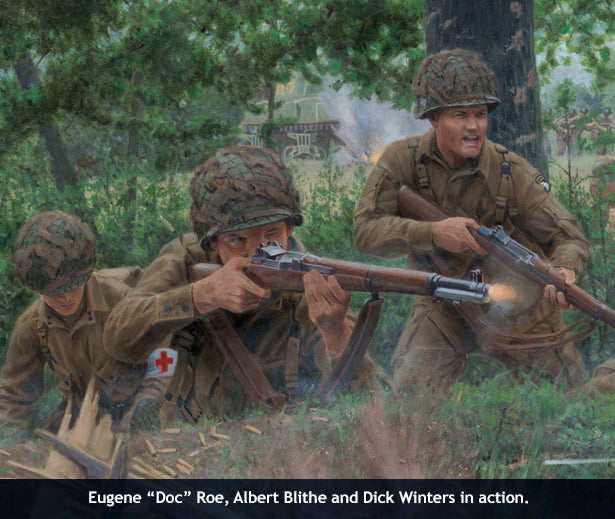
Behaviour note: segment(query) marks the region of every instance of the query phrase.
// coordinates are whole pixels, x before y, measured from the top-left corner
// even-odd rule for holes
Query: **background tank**
[[[293,77],[287,84],[279,83],[276,87],[275,101],[283,103],[275,112],[275,117],[288,117],[295,121],[279,128],[272,133],[272,138],[284,159],[294,158],[322,160],[327,157],[332,143],[334,152],[345,143],[335,134],[341,124],[329,115],[318,98],[318,94],[323,90],[325,86],[312,84],[301,77]],[[258,136],[263,122],[267,120],[266,112],[268,100],[268,92],[264,90],[258,94],[254,102],[265,109],[265,113],[259,115],[248,114],[242,122],[243,138],[245,142],[259,146],[263,145],[262,138]]]

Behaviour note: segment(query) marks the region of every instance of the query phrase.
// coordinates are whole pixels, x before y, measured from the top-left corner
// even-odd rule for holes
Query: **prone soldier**
[[[100,397],[100,406],[111,414],[116,427],[125,428],[131,416],[133,428],[143,426],[139,419],[148,415],[133,414],[136,404],[143,411],[152,401],[161,400],[163,393],[160,379],[144,384],[147,364],[135,365],[117,361],[103,350],[102,341],[104,325],[112,308],[137,281],[141,273],[139,268],[108,269],[94,272],[96,262],[95,237],[86,224],[76,217],[60,211],[50,211],[31,217],[18,234],[13,260],[19,277],[24,285],[41,296],[18,320],[13,331],[5,364],[0,374],[0,428],[25,429],[33,408],[44,392],[44,369],[46,363],[54,373],[62,400],[50,416],[46,428],[52,432],[57,431],[67,406],[72,401],[72,421],[76,418],[90,380],[95,377]]]
[[[162,412],[168,421],[181,417],[195,424],[204,412],[217,416],[236,415],[259,405],[277,407],[306,396],[330,369],[334,358],[345,349],[352,331],[347,316],[351,296],[331,277],[327,280],[315,270],[305,275],[305,294],[276,294],[252,282],[243,272],[256,250],[262,243],[278,241],[286,250],[302,250],[302,245],[292,232],[302,221],[298,195],[289,172],[280,157],[270,150],[248,146],[237,146],[221,150],[195,170],[190,189],[192,200],[190,216],[193,231],[166,245],[155,260],[145,271],[136,288],[114,309],[105,329],[105,345],[113,355],[127,362],[142,362],[162,338],[172,333],[178,362],[166,396],[170,403]],[[377,389],[377,366],[367,356],[358,370],[355,385]],[[214,274],[196,281],[189,279],[189,266],[194,263],[211,263],[223,265]]]
[[[543,176],[526,161],[511,151],[486,139],[488,116],[500,103],[492,70],[476,53],[455,48],[425,58],[413,83],[416,96],[415,117],[431,122],[432,129],[421,136],[405,138],[388,146],[366,181],[355,214],[355,239],[358,249],[366,253],[389,257],[408,255],[407,267],[433,270],[438,264],[435,257],[455,276],[464,277],[477,268],[481,269],[489,282],[515,287],[517,296],[505,302],[493,302],[487,309],[473,308],[473,312],[487,325],[511,333],[551,334],[565,328],[562,309],[568,307],[562,294],[551,285],[544,289],[518,276],[487,256],[468,230],[484,226],[502,225],[506,233],[560,270],[569,283],[575,280],[588,258],[588,243],[573,216],[556,200]],[[531,368],[570,387],[580,384],[587,376],[580,357],[573,344],[567,342],[554,348],[532,352],[517,351],[488,344],[456,306],[446,303],[440,305],[417,296],[411,317],[400,339],[392,360],[394,389],[404,390],[414,386],[426,385],[436,389],[449,387],[465,369],[469,353],[486,353],[511,368]],[[402,184],[410,187],[454,216],[435,223],[400,217],[397,195]]]

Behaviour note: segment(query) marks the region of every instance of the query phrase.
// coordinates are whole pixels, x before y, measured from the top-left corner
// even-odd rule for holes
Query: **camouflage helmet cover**
[[[412,88],[417,100],[414,109],[414,114],[417,119],[424,119],[435,110],[453,107],[477,105],[486,105],[489,112],[495,109],[500,103],[498,96],[494,73],[488,65],[476,53],[463,49],[445,50],[427,57],[422,63],[412,84]]]
[[[52,211],[39,214],[29,219],[18,234],[13,259],[18,276],[23,284],[31,290],[50,297],[68,292],[80,286],[88,280],[96,264],[95,237],[86,224],[76,217],[61,211]]]
[[[192,199],[190,218],[193,230],[206,248],[212,238],[221,233],[242,230],[283,220],[289,220],[296,225],[300,225],[303,220],[300,210],[300,199],[290,174],[281,158],[271,150],[250,146],[235,146],[219,150],[215,156],[196,168],[191,182],[190,191]]]

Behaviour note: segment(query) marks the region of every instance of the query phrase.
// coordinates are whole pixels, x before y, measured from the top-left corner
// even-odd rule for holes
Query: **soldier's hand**
[[[476,242],[469,229],[477,229],[481,226],[473,219],[461,217],[452,217],[441,221],[433,223],[432,234],[434,244],[450,252],[457,253],[467,252],[471,250],[480,255],[484,255],[488,253]]]
[[[310,319],[317,325],[323,337],[326,349],[331,353],[337,355],[341,353],[345,348],[351,333],[351,328],[347,320],[347,316],[351,298],[350,293],[341,288],[334,276],[329,276],[326,280],[323,275],[316,271],[312,270],[305,275],[303,280]]]
[[[193,298],[196,308],[202,315],[219,308],[225,309],[235,313],[240,313],[256,307],[271,296],[271,292],[255,284],[241,271],[250,264],[250,259],[237,257],[229,260],[220,270],[209,276],[193,283]]]
[[[544,296],[553,304],[565,310],[576,310],[576,307],[568,303],[565,298],[564,293],[556,289],[555,285],[546,285],[544,291]],[[564,276],[566,285],[570,285],[574,283],[576,279],[576,275],[574,271],[564,268],[558,268],[557,270]]]

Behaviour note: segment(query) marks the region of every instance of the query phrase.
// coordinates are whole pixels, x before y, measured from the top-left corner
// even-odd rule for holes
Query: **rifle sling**
[[[249,398],[258,405],[275,410],[280,409],[286,405],[286,397],[281,393],[275,391],[260,367],[242,342],[238,335],[232,327],[223,311],[218,310],[208,315],[208,318],[204,320],[204,326]]]
[[[269,409],[278,410],[287,404],[286,396],[274,390],[262,370],[230,324],[223,311],[217,311],[210,314],[204,322],[204,326],[248,396],[252,401]],[[378,323],[382,304],[382,298],[376,297],[364,302],[346,348],[329,375],[317,388],[313,397],[323,403],[327,401],[335,392],[347,386],[351,381],[369,346]]]
[[[374,294],[371,299],[365,301],[362,306],[347,346],[329,375],[319,386],[312,397],[322,403],[326,402],[337,390],[341,390],[349,384],[364,356],[369,346],[378,323],[383,300]]]

